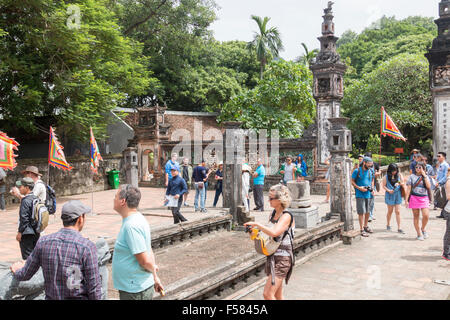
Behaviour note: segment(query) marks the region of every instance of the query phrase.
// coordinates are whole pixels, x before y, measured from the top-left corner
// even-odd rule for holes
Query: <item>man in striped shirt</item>
[[[100,300],[102,296],[96,245],[80,234],[85,222],[85,214],[92,210],[76,199],[66,203],[62,208],[62,217],[64,227],[57,232],[40,238],[31,254],[27,259],[25,263],[19,262],[12,265],[11,270],[18,281],[27,281],[42,267],[44,278],[46,300],[67,300],[71,299],[90,300]]]

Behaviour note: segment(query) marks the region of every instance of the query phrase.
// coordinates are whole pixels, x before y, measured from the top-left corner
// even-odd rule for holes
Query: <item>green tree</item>
[[[264,129],[271,130],[275,129],[279,130],[280,138],[300,137],[305,127],[312,123],[315,112],[315,104],[312,95],[312,74],[305,66],[294,62],[280,60],[271,62],[263,77],[255,88],[250,90],[246,90],[241,94],[233,98],[228,102],[221,106],[218,122],[227,121],[242,121],[244,128],[257,130]],[[209,111],[216,111],[213,108]]]
[[[425,53],[426,46],[430,44],[430,40],[437,35],[437,28],[432,18],[418,17],[409,17],[402,20],[398,20],[393,17],[383,17],[357,35],[351,31],[346,31],[338,42],[338,52],[344,60],[350,58],[352,65],[356,70],[359,79],[364,73],[369,72],[379,63],[395,56],[400,53]]]
[[[311,60],[315,58],[319,52],[319,50],[318,49],[314,49],[311,51],[309,51],[306,45],[307,44],[301,43],[302,46],[305,51],[306,52],[296,59],[296,62],[298,62],[303,64],[308,67],[310,66]]]
[[[249,48],[256,51],[257,58],[260,63],[260,77],[262,80],[265,66],[268,63],[271,56],[277,57],[279,56],[279,52],[283,50],[283,45],[281,40],[281,36],[277,28],[275,27],[268,28],[268,23],[270,18],[266,17],[262,18],[258,16],[252,15],[251,18],[257,23],[259,31],[254,33],[254,37],[253,41],[249,42]]]
[[[159,100],[167,104],[169,108],[179,110],[200,110],[210,103],[204,99],[199,99],[198,93],[188,92],[194,87],[199,87],[198,75],[204,72],[211,72],[211,70],[206,70],[202,61],[208,58],[200,56],[207,51],[207,47],[213,42],[212,33],[208,28],[216,18],[214,1],[206,0],[185,0],[181,1],[175,0],[115,0],[112,5],[118,16],[122,30],[125,34],[143,44],[143,54],[150,58],[147,67],[161,83],[161,87],[149,87],[145,93],[135,97],[128,106],[133,107],[155,103]],[[189,82],[192,74],[194,83]],[[224,77],[229,76],[228,70]],[[203,92],[209,92],[206,88]]]
[[[355,143],[360,145],[366,142],[370,134],[378,134],[380,130],[381,109],[383,105],[407,141],[407,145],[415,147],[432,136],[432,99],[428,84],[428,63],[423,55],[401,54],[378,65],[374,71],[363,76],[362,80],[356,80],[346,89],[342,103],[343,113],[350,118],[349,124]],[[389,139],[383,139],[384,143]]]
[[[78,7],[82,18],[73,24],[68,2],[47,0],[19,1],[3,0],[0,5],[0,27],[7,34],[2,37],[0,56],[1,65],[0,72],[0,109],[5,129],[21,128],[31,132],[36,131],[35,121],[36,117],[53,117],[56,125],[63,128],[66,134],[76,138],[85,139],[89,138],[89,126],[93,127],[97,137],[101,138],[105,133],[108,120],[105,116],[109,111],[122,104],[130,96],[142,93],[148,87],[156,87],[158,83],[145,68],[148,60],[141,55],[141,45],[122,36],[113,12],[106,7],[108,0],[80,0],[70,2]]]

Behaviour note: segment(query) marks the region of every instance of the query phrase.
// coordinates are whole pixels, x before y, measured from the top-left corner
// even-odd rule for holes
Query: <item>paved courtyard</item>
[[[391,223],[394,231],[386,232],[384,196],[377,195],[375,209],[376,220],[370,223],[375,232],[368,238],[364,238],[350,246],[341,245],[296,267],[289,283],[285,288],[285,299],[448,299],[450,292],[450,286],[435,284],[433,280],[450,280],[450,263],[441,258],[442,250],[442,238],[445,228],[444,220],[435,218],[439,211],[431,211],[428,229],[431,238],[421,241],[416,241],[411,212],[403,206],[401,210],[402,228],[406,231],[406,235],[401,235],[396,232],[396,226],[394,216]],[[113,211],[112,202],[116,189],[94,193],[94,215],[89,215],[82,234],[94,241],[99,237],[115,238],[121,226],[121,217]],[[0,261],[11,262],[21,259],[19,245],[15,239],[18,220],[18,205],[7,208],[6,212],[0,213],[0,236],[2,243],[0,250]],[[162,206],[163,189],[149,188],[142,188],[141,209],[152,227],[173,224],[171,212]],[[78,199],[92,207],[91,193],[58,199],[58,210],[55,217],[51,217],[50,224],[46,230],[47,234],[55,232],[61,228],[60,211],[63,203],[71,199]],[[190,194],[188,201],[191,206],[181,210],[188,220],[202,218],[206,215],[224,212],[219,208],[215,209],[211,208],[215,192],[209,190],[206,203],[209,213],[194,213],[193,205],[194,193]],[[328,205],[323,202],[325,196],[312,196],[313,204],[318,205],[321,217],[327,212]],[[266,193],[265,202],[266,212],[252,212],[257,221],[265,222],[270,211]],[[262,299],[262,286],[242,299]],[[355,218],[355,228],[359,224]]]

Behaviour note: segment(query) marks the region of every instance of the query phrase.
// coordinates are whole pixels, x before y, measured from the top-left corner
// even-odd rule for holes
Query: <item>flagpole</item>
[[[381,117],[380,134],[380,141],[379,158],[379,166],[381,169],[381,157],[382,141],[382,136],[383,120],[383,113],[384,107],[381,107]]]

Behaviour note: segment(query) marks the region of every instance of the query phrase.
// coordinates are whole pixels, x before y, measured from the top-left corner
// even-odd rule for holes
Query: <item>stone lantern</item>
[[[351,199],[352,195],[351,177],[352,173],[352,162],[348,155],[352,150],[352,137],[351,132],[346,126],[349,118],[332,118],[328,119],[331,124],[329,143],[329,149],[331,153],[330,170],[330,206],[331,216],[339,217],[344,224],[344,231],[352,231],[354,228],[353,224],[352,203]]]
[[[442,0],[439,4],[439,17],[435,22],[438,27],[438,35],[434,40],[431,48],[425,56],[429,61],[430,66],[429,70],[430,86],[433,98],[433,150],[435,155],[439,152],[450,153],[449,145],[450,141],[449,137],[450,125],[450,0]]]

